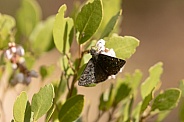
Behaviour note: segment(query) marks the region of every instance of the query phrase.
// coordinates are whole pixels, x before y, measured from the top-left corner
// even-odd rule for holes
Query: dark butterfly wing
[[[92,58],[91,58],[87,64],[79,80],[78,85],[81,86],[86,86],[90,84],[95,82],[96,81],[95,76],[95,65]]]
[[[104,71],[100,65],[97,64],[99,63],[96,63],[95,68],[95,79],[96,79],[95,83],[97,83],[105,81],[108,77],[109,75],[105,72]]]
[[[78,85],[81,86],[87,86],[93,83],[98,83],[104,81],[108,78],[108,74],[104,72],[100,66],[98,65],[96,65],[96,60],[91,58],[87,64],[79,80]]]
[[[117,74],[124,65],[126,62],[125,60],[120,59],[113,57],[102,54],[99,54],[97,60],[97,64],[95,65],[100,65],[100,66],[104,71],[105,72],[110,76],[110,75],[114,75]]]

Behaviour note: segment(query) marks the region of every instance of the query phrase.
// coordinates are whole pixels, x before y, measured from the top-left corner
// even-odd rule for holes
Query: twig
[[[67,99],[71,97],[73,92],[75,82],[77,81],[77,74],[74,74],[74,76],[72,82],[71,87],[67,96]]]
[[[73,92],[74,86],[77,80],[77,73],[80,67],[83,56],[85,53],[89,52],[89,50],[83,51],[81,54],[82,47],[80,44],[79,49],[79,54],[80,52],[79,57],[79,62],[77,67],[74,73],[74,75],[71,85],[69,92],[67,96],[67,98],[70,98],[71,97]]]
[[[67,78],[67,87],[68,91],[70,91],[69,82],[69,78]]]
[[[115,107],[113,107],[111,112],[109,112],[109,116],[108,121],[109,122],[113,119],[113,115],[116,109],[116,105]]]
[[[68,60],[68,62],[70,67],[73,71],[74,73],[75,71],[75,70],[73,66],[73,64],[68,55],[69,54],[65,54]]]
[[[103,112],[99,111],[97,118],[93,121],[96,122],[98,122],[105,112],[106,111],[101,111]]]

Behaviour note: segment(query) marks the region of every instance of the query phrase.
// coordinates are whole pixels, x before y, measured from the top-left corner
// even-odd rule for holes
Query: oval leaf
[[[173,107],[177,107],[176,106],[179,101],[180,95],[181,97],[181,92],[180,90],[175,88],[176,89],[172,88],[174,89],[169,89],[165,91],[164,92],[164,93],[159,94],[155,99],[152,106],[152,111],[156,110],[157,109],[161,111],[168,110],[172,109]]]
[[[179,86],[179,87],[182,92],[182,97],[184,97],[184,80],[181,80]]]
[[[0,12],[0,49],[6,48],[8,46],[8,42],[13,41],[15,41],[10,39],[12,39],[13,31],[12,31],[15,26],[15,19],[12,17],[8,15],[2,15]]]
[[[18,29],[21,33],[22,34],[28,37],[29,37],[30,34],[36,25],[39,21],[41,17],[41,10],[39,5],[36,0],[21,0],[21,9],[20,7],[17,13],[17,25],[19,29]]]
[[[184,115],[183,117],[184,113],[184,102],[182,97],[182,102],[179,104],[181,105],[179,109],[179,117],[181,121],[182,122],[184,122]]]
[[[123,59],[126,59],[131,57],[131,55],[135,53],[137,45],[138,47],[139,45],[139,40],[133,37],[129,36],[124,36],[126,37],[119,36],[114,34],[106,43],[106,47],[108,48],[112,48],[115,52],[116,53],[116,57]]]
[[[160,62],[156,64],[149,69],[149,77],[142,83],[141,88],[141,94],[143,99],[151,93],[151,92],[157,85],[160,81],[160,77],[163,71],[163,66],[162,68],[163,63],[161,62]]]
[[[89,3],[82,7],[81,12],[77,15],[76,22],[75,24],[78,31],[80,32],[79,39],[78,39],[80,44],[84,43],[85,42],[89,39],[90,39],[92,35],[96,32],[101,22],[102,18],[102,13],[103,15],[102,9],[102,5],[101,0],[95,0],[91,3]]]
[[[68,17],[69,18],[65,18],[65,23],[66,21],[65,26],[65,30],[64,37],[63,41],[64,39],[63,44],[63,51],[64,53],[68,53],[70,49],[73,39],[74,33],[74,24],[73,19]]]
[[[48,85],[44,86],[46,87],[41,88],[39,92],[33,96],[31,106],[31,111],[34,112],[34,116],[33,116],[35,121],[37,120],[48,111],[51,107],[53,103],[54,93],[54,89],[52,84]]]
[[[64,40],[63,41],[64,37],[65,23],[64,14],[65,10],[66,12],[67,6],[65,5],[66,4],[62,5],[58,11],[58,15],[57,13],[54,24],[53,31],[54,42],[56,46],[56,48],[57,48],[59,52],[63,53],[63,48],[64,44],[63,46]]]
[[[43,65],[41,66],[40,67],[39,72],[41,76],[41,79],[44,80],[45,80],[45,78],[49,76],[49,75],[53,73],[54,69],[54,65],[47,66]]]
[[[113,92],[114,87],[112,83],[110,89],[107,89],[105,92],[101,94],[100,99],[99,110],[106,111],[107,111],[111,108],[114,98],[114,92],[113,94],[114,90]]]
[[[60,121],[61,122],[71,122],[77,119],[81,113],[83,108],[84,102],[84,96],[82,95],[78,95],[74,96],[67,100],[62,107],[59,113],[59,117],[58,117]]]
[[[119,11],[118,13],[111,18],[105,27],[105,28],[100,38],[108,37],[108,36],[113,30],[117,22],[119,16],[121,15],[122,11]]]
[[[100,37],[102,33],[106,27],[107,25],[107,23],[109,23],[111,18],[119,12],[122,7],[121,6],[123,1],[121,0],[102,0],[103,8],[103,18],[100,26],[95,34],[96,37]],[[119,31],[121,27],[118,22],[117,20],[116,24],[117,23],[113,30],[114,31],[119,32]]]
[[[130,95],[132,89],[127,85],[129,84],[122,83],[117,90],[114,101],[115,106],[116,105],[121,101]]]
[[[119,79],[117,84],[120,83],[125,83],[129,84],[129,85],[132,89],[135,94],[136,94],[138,87],[141,81],[143,75],[141,71],[137,69],[138,70],[135,70],[133,74],[126,73],[125,76],[125,77],[122,81],[120,80],[119,82]]]
[[[26,92],[22,92],[17,98],[14,104],[13,109],[13,114],[15,122],[24,122],[24,120],[26,108],[27,103],[28,99]]]
[[[53,41],[52,38],[52,34],[54,21],[54,17],[52,16],[48,18],[46,19],[48,20],[39,23],[34,29],[30,36],[30,40],[32,41],[32,47],[35,52],[38,53],[38,54],[48,50]]]
[[[140,113],[140,115],[146,110],[150,103],[150,102],[153,98],[153,94],[154,88],[149,95],[148,93],[148,96],[146,96],[142,103]]]

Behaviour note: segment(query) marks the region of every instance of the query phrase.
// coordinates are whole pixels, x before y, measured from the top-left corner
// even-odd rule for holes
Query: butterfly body
[[[91,49],[90,52],[92,56],[92,57],[87,64],[79,80],[78,85],[81,86],[89,86],[91,84],[102,82],[108,79],[108,77],[112,75],[116,75],[124,65],[126,61],[124,60],[113,57],[106,55],[97,53],[97,51],[93,49]]]

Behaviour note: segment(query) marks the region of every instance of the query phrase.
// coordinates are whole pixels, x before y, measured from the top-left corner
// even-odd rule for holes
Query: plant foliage
[[[8,79],[14,78],[17,83],[26,83],[21,79],[27,80],[26,85],[28,86],[30,82],[29,75],[36,76],[34,71],[30,70],[39,57],[50,50],[56,48],[60,54],[59,63],[61,74],[60,79],[39,89],[39,92],[33,95],[31,102],[29,102],[26,91],[23,91],[17,98],[14,103],[13,110],[13,121],[18,122],[32,122],[39,121],[40,118],[45,115],[45,121],[59,121],[61,122],[86,121],[83,119],[88,118],[88,114],[82,114],[85,103],[86,105],[85,96],[78,93],[78,87],[76,85],[79,78],[86,65],[86,62],[92,57],[88,54],[84,54],[100,39],[104,39],[106,42],[106,47],[115,51],[117,58],[128,60],[135,52],[141,41],[131,36],[122,36],[117,34],[120,28],[119,21],[120,23],[122,11],[120,7],[121,0],[114,1],[112,0],[91,0],[79,5],[80,7],[72,13],[76,16],[74,17],[64,14],[67,10],[67,5],[61,5],[57,14],[49,17],[45,21],[41,20],[42,13],[39,5],[36,0],[21,0],[21,5],[17,12],[16,18],[6,15],[0,14],[0,49],[7,53],[9,42],[15,42],[21,45],[25,50],[25,63],[15,62],[11,57],[9,62],[3,58],[3,53],[0,62],[0,81],[2,78],[6,68],[9,74]],[[178,105],[180,98],[183,99],[184,83],[182,80],[180,84],[180,88],[171,88],[158,91],[162,82],[160,79],[163,72],[163,64],[161,61],[149,68],[149,75],[144,81],[142,78],[143,74],[140,70],[136,69],[134,73],[127,73],[121,77],[116,78],[116,83],[111,84],[110,88],[106,89],[99,98],[98,115],[94,115],[95,122],[99,121],[105,113],[109,114],[107,121],[126,122],[134,121],[135,122],[141,122],[147,120],[151,117],[157,115],[157,121],[162,121],[170,111]],[[42,82],[44,81],[53,73],[54,67],[42,65],[39,70]],[[182,103],[180,114],[180,119],[184,122],[184,103]],[[25,70],[18,70],[15,68],[12,72],[10,64],[16,64],[19,68]],[[137,102],[136,97],[141,94],[142,99]],[[12,54],[20,56],[19,52],[17,52]],[[71,50],[76,50],[76,53],[71,53]],[[7,82],[7,89],[10,83],[11,82]],[[18,46],[14,46],[18,49]]]

